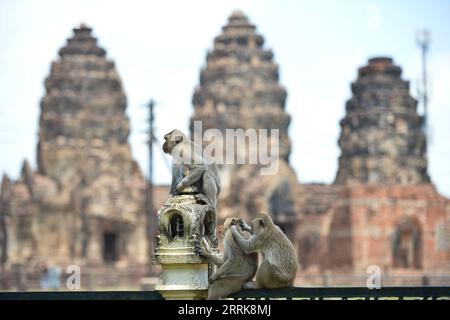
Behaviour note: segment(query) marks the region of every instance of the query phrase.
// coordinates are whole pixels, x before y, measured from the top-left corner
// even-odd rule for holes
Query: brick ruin
[[[202,121],[203,129],[280,129],[280,153],[279,170],[276,175],[260,176],[260,165],[220,165],[223,188],[219,202],[219,221],[234,214],[248,219],[260,211],[269,212],[290,238],[298,251],[300,265],[299,284],[313,283],[313,277],[339,273],[349,275],[341,284],[348,285],[359,275],[364,275],[356,285],[365,285],[367,266],[377,264],[385,273],[417,276],[450,274],[450,201],[438,193],[427,173],[426,139],[422,129],[422,118],[417,111],[417,101],[409,95],[409,83],[401,78],[401,68],[385,57],[370,59],[368,65],[359,69],[357,80],[352,85],[353,97],[346,103],[346,114],[341,124],[339,167],[334,184],[299,183],[289,160],[291,142],[288,135],[290,116],[285,110],[286,90],[279,82],[278,66],[274,61],[272,51],[264,47],[264,39],[243,13],[237,10],[231,16],[209,52],[193,97],[194,114],[190,120],[192,135],[196,119]],[[125,114],[126,98],[113,62],[107,59],[105,50],[98,46],[90,28],[81,25],[60,52],[45,83],[46,95],[42,98],[38,150],[38,168],[34,171],[25,160],[20,178],[15,181],[3,176],[0,198],[0,266],[4,268],[18,263],[34,265],[40,261],[64,264],[68,262],[93,266],[112,265],[128,267],[145,265],[148,257],[145,236],[145,182],[137,163],[133,160],[128,142],[129,122]],[[168,190],[167,186],[156,186],[155,202],[157,206],[165,200]],[[320,280],[318,285],[334,283]],[[246,151],[237,148],[238,154]]]
[[[1,215],[7,242],[2,253],[3,264],[11,265],[24,263],[31,267],[41,263],[66,265],[67,263],[94,266],[113,263],[126,265],[143,264],[147,259],[144,199],[146,184],[139,167],[132,157],[128,138],[130,127],[125,111],[127,104],[121,81],[113,62],[106,58],[106,51],[98,46],[90,28],[82,24],[59,52],[59,59],[52,63],[50,74],[45,81],[45,95],[41,101],[41,112],[39,122],[39,140],[37,148],[37,161],[38,167],[35,172],[25,160],[20,178],[16,181],[3,177],[1,193]]]

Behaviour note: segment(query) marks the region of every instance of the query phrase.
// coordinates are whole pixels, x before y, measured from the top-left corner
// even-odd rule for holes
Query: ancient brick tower
[[[143,207],[145,190],[145,181],[137,164],[132,158],[130,146],[128,142],[129,122],[125,114],[126,98],[113,62],[107,59],[105,50],[99,47],[89,27],[82,25],[74,30],[74,35],[59,52],[59,59],[52,64],[51,71],[45,82],[46,93],[41,102],[41,112],[39,124],[38,169],[35,173],[26,162],[23,167],[21,179],[11,183],[5,176],[2,189],[2,211],[7,212],[8,258],[9,263],[22,263],[26,261],[42,261],[57,263],[85,263],[93,265],[120,261],[124,263],[146,263],[145,211]]]
[[[208,52],[206,65],[201,71],[199,87],[196,88],[193,98],[194,114],[191,120],[191,133],[192,135],[194,121],[201,121],[203,129],[216,128],[225,134],[225,129],[278,129],[280,140],[280,163],[277,175],[261,176],[256,165],[242,165],[220,166],[223,189],[221,200],[224,210],[219,214],[223,218],[229,215],[251,216],[261,211],[270,212],[279,223],[286,226],[293,220],[294,208],[291,191],[297,184],[295,174],[289,164],[290,142],[287,132],[291,117],[285,112],[286,90],[279,83],[278,65],[273,61],[273,54],[271,50],[264,48],[264,38],[256,32],[256,28],[241,11],[235,11],[229,18],[220,35],[215,38],[212,50]],[[238,147],[237,153],[246,151]]]
[[[422,129],[422,117],[417,114],[417,101],[409,95],[409,82],[401,79],[401,68],[393,64],[392,59],[383,57],[370,59],[368,65],[359,69],[357,80],[352,85],[353,97],[346,103],[346,115],[340,122],[342,128],[339,143],[342,153],[339,159],[339,168],[336,179],[337,184],[355,182],[377,184],[417,184],[431,181],[427,173],[426,138]]]
[[[195,113],[191,121],[202,120],[204,129],[217,128],[223,130],[227,128],[252,128],[279,129],[281,141],[280,155],[287,160],[290,152],[290,142],[287,131],[290,121],[290,117],[285,111],[286,89],[278,83],[279,75],[278,66],[273,60],[273,51],[263,48],[264,38],[255,31],[256,27],[249,23],[248,19],[241,11],[236,11],[229,17],[228,24],[223,27],[223,32],[214,39],[214,46],[207,56],[206,67],[201,71],[200,80],[200,85],[195,91],[193,101]]]
[[[40,173],[54,179],[63,186],[78,185],[83,178],[83,183],[88,183],[96,179],[100,175],[107,172],[115,175],[132,176],[136,170],[135,163],[131,159],[130,147],[127,140],[129,132],[129,122],[124,113],[126,106],[126,99],[120,79],[115,69],[114,63],[106,59],[105,50],[97,46],[97,41],[91,34],[91,29],[83,25],[73,30],[75,34],[59,52],[60,59],[52,64],[51,72],[45,82],[46,94],[42,100],[41,107],[38,153],[38,169]]]
[[[338,143],[342,151],[335,185],[300,185],[298,196],[302,216],[297,228],[299,254],[303,268],[311,270],[338,270],[342,272],[364,273],[369,266],[376,265],[393,276],[409,274],[417,276],[447,270],[450,266],[450,201],[438,193],[427,174],[426,139],[421,127],[423,118],[417,114],[417,101],[410,96],[408,82],[401,79],[401,68],[394,65],[392,58],[371,58],[368,65],[359,69],[358,78],[352,85],[353,96],[346,104],[346,116],[341,122],[342,132]]]

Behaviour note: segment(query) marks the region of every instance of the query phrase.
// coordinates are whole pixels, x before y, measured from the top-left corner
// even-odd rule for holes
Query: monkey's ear
[[[177,143],[177,144],[181,142],[183,139],[184,138],[180,135],[176,135],[174,141],[175,139],[175,143]]]
[[[266,225],[266,221],[264,219],[260,218],[258,222],[259,226],[261,227],[265,227]]]

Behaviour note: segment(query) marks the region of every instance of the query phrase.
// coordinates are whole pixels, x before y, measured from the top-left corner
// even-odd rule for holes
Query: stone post
[[[203,299],[207,297],[209,275],[213,272],[213,267],[194,252],[196,242],[201,241],[203,245],[212,250],[217,250],[215,209],[211,206],[197,201],[193,195],[178,195],[169,199],[158,211],[158,226],[160,231],[152,263],[161,265],[162,273],[159,281],[155,288],[167,299]]]

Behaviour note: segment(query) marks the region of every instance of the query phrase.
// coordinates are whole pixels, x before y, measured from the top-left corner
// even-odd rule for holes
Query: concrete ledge
[[[326,287],[305,288],[295,287],[275,289],[242,290],[231,297],[237,299],[288,299],[301,298],[306,299],[339,298],[343,299],[352,298],[364,298],[368,299],[373,298],[419,298],[423,299],[450,298],[450,287],[387,287],[379,289],[370,289],[362,287],[338,287],[334,288]],[[159,292],[154,291],[65,291],[54,292],[0,292],[0,300],[164,300]]]

